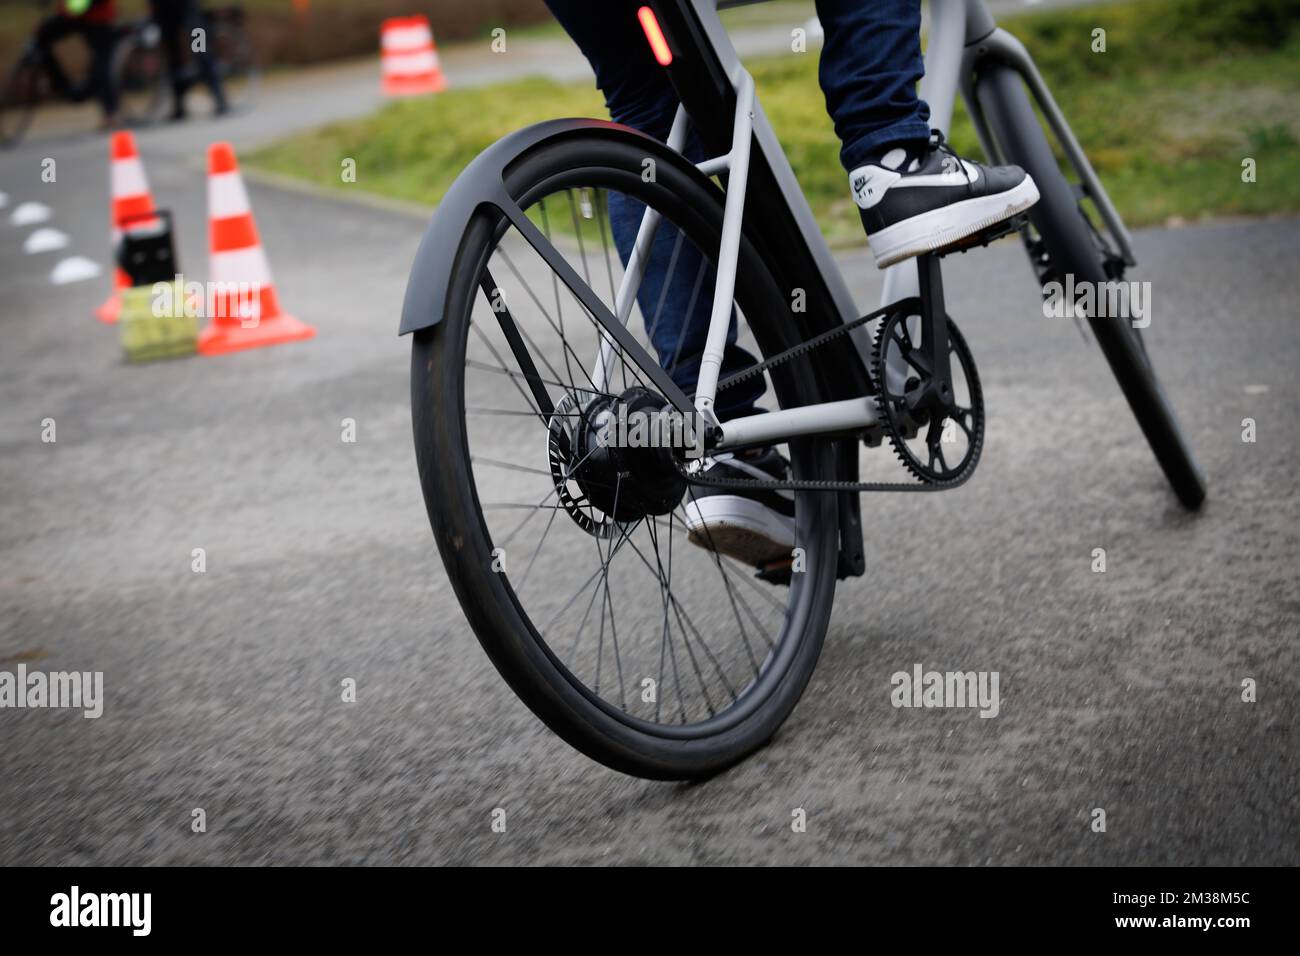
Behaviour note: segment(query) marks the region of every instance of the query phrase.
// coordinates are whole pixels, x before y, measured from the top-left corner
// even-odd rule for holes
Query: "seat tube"
[[[754,82],[748,71],[742,71],[739,80],[731,149],[727,157],[728,180],[714,294],[708,332],[695,393],[695,408],[705,422],[717,424],[714,408],[716,390],[732,314],[745,196],[748,178],[754,102]]]

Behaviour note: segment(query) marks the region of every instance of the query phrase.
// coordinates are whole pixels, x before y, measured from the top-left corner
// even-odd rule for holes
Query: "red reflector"
[[[672,62],[672,54],[652,9],[647,6],[643,6],[638,9],[638,18],[657,62],[662,66],[669,66]]]

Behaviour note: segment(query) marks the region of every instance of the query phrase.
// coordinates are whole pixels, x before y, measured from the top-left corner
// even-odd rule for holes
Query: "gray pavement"
[[[425,518],[410,441],[406,342],[394,336],[407,270],[423,225],[417,217],[252,184],[249,190],[284,305],[320,330],[314,341],[225,357],[130,367],[120,362],[115,333],[91,318],[107,280],[52,287],[45,277],[60,253],[26,256],[8,214],[19,200],[45,201],[77,251],[107,262],[103,143],[73,136],[42,139],[0,159],[0,336],[0,669],[103,670],[107,700],[100,720],[58,710],[0,710],[0,863],[733,863],[1296,864],[1300,768],[1295,737],[1300,612],[1294,264],[1300,256],[1300,221],[1227,222],[1137,233],[1140,278],[1152,281],[1151,351],[1212,487],[1203,513],[1188,517],[1175,504],[1099,355],[1067,321],[1044,319],[1023,253],[1012,243],[948,261],[949,304],[978,358],[990,413],[985,456],[974,481],[952,494],[866,498],[868,577],[841,584],[821,663],[800,706],[772,745],[731,772],[691,787],[620,777],[568,749],[515,699],[479,649],[450,591]],[[206,138],[258,139],[265,116],[140,137],[157,200],[179,216],[181,265],[205,273],[203,182],[193,165]],[[892,709],[889,676],[918,662],[937,669],[997,669],[1003,678],[1001,715]],[[865,253],[841,256],[861,306],[877,301],[880,283]],[[57,157],[59,182],[41,184],[39,161]],[[343,417],[357,420],[358,443],[339,442]],[[341,703],[340,680],[357,680],[358,703]],[[807,833],[790,832],[793,808],[808,810]],[[1258,443],[1241,442],[1242,418],[1257,420]],[[1107,833],[1089,830],[1094,807],[1107,809]],[[1258,682],[1258,703],[1240,701],[1242,679]],[[492,833],[490,812],[507,809],[507,833]],[[1107,549],[1107,573],[1089,570],[1095,547]],[[57,420],[57,443],[41,442],[43,418]],[[207,833],[190,832],[193,809],[207,811]],[[207,550],[207,573],[190,571],[195,547]],[[272,89],[266,110],[287,110]]]

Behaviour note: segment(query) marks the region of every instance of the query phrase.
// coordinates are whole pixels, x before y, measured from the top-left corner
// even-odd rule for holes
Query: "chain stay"
[[[982,443],[975,450],[966,467],[953,478],[943,481],[887,482],[855,482],[824,479],[812,480],[797,480],[719,479],[689,474],[684,463],[679,460],[676,467],[691,485],[742,490],[773,490],[847,492],[930,492],[950,490],[965,484],[973,474],[982,450]],[[802,342],[746,369],[735,373],[718,383],[717,390],[721,391],[808,352],[871,322],[888,319],[897,314],[907,316],[919,314],[921,303],[919,297],[909,297]]]

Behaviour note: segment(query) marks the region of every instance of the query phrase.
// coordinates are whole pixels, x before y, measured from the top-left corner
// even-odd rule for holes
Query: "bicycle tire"
[[[1040,201],[1027,212],[1060,279],[1071,273],[1077,282],[1105,283],[1108,278],[1083,210],[1057,162],[1018,73],[1004,64],[984,68],[977,77],[976,95],[1004,161],[1018,165],[1032,176],[1040,192]],[[1129,322],[1090,315],[1089,325],[1157,460],[1182,505],[1191,511],[1199,508],[1205,498],[1206,485],[1159,382],[1142,338]]]
[[[22,140],[30,126],[40,99],[42,72],[40,64],[30,55],[24,55],[10,69],[0,93],[0,148],[8,149],[16,146]]]
[[[411,362],[412,418],[419,473],[428,514],[448,576],[477,638],[508,685],[541,720],[577,750],[618,771],[650,779],[692,779],[710,776],[732,765],[765,744],[789,716],[812,675],[827,629],[836,580],[836,496],[807,492],[797,498],[799,541],[807,553],[808,569],[794,585],[780,645],[772,649],[771,668],[750,688],[743,713],[722,712],[690,733],[629,722],[592,699],[552,653],[517,598],[508,576],[490,570],[494,546],[482,512],[468,445],[465,394],[466,344],[479,279],[502,229],[499,213],[486,205],[473,217],[456,250],[452,281],[441,323],[414,333]],[[538,147],[510,166],[506,189],[524,206],[528,195],[576,170],[594,181],[609,181],[660,211],[704,248],[717,249],[723,216],[722,193],[687,162],[659,159],[657,176],[649,183],[641,179],[646,148],[631,131],[611,128],[584,131]],[[747,239],[741,244],[737,298],[765,353],[795,344],[784,297]],[[829,443],[809,440],[790,443],[793,469],[808,477],[831,477],[834,463]],[[782,405],[821,401],[816,378],[802,367],[806,362],[772,377]]]
[[[120,119],[127,126],[143,127],[155,125],[161,120],[170,97],[169,72],[159,42],[148,42],[140,29],[133,29],[119,41],[113,55],[113,74],[117,85]]]

